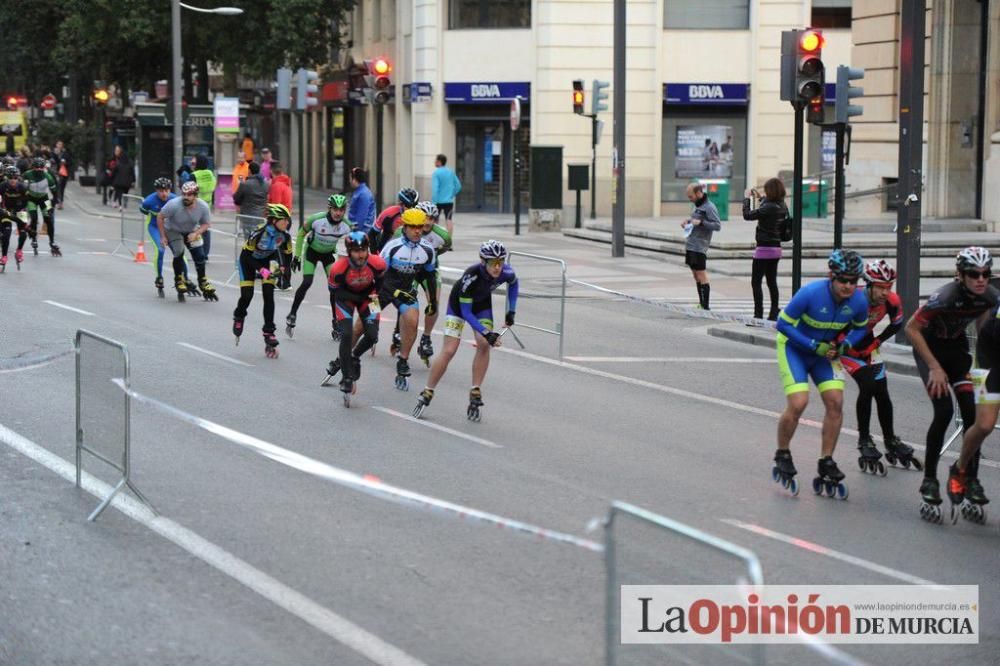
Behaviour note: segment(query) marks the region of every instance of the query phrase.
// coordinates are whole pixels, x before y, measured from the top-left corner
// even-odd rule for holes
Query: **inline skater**
[[[382,289],[379,293],[379,302],[384,305],[390,303],[397,309],[401,333],[401,344],[395,351],[397,359],[395,386],[400,390],[408,390],[408,378],[411,373],[408,358],[416,337],[419,321],[419,304],[416,293],[416,281],[422,279],[435,280],[435,251],[423,238],[422,228],[426,222],[426,214],[414,207],[404,211],[401,216],[403,231],[401,237],[389,241],[382,250],[380,255],[388,267]],[[429,296],[428,308],[433,314],[437,309],[436,294],[432,292]]]
[[[156,214],[157,226],[160,238],[160,252],[169,246],[173,257],[173,268],[178,299],[182,303],[189,292],[186,279],[184,255],[186,250],[190,253],[195,264],[199,288],[205,301],[219,301],[215,288],[208,280],[206,274],[206,257],[202,235],[211,226],[209,205],[198,197],[198,184],[194,181],[188,181],[181,186],[181,196],[167,201]]]
[[[427,215],[427,221],[422,229],[423,238],[435,251],[436,279],[433,284],[428,284],[426,280],[417,281],[429,300],[430,289],[434,289],[436,302],[440,302],[441,280],[439,269],[440,265],[440,256],[452,249],[452,241],[451,236],[445,228],[437,224],[440,214],[436,205],[428,201],[420,201],[416,207]],[[424,328],[418,346],[418,354],[428,367],[434,352],[431,334],[440,314],[436,311],[430,312],[428,305],[425,309],[424,318]],[[400,345],[398,320],[394,331],[392,346],[397,349]],[[402,234],[402,229],[396,231],[395,238]]]
[[[2,202],[0,202],[0,273],[4,273],[8,262],[8,254],[10,237],[12,232],[12,223],[16,222],[16,217],[12,216],[6,209],[2,208]],[[21,264],[18,263],[18,269]]]
[[[820,392],[825,410],[822,431],[822,443],[817,475],[813,481],[814,493],[847,499],[848,491],[843,481],[844,476],[832,458],[842,423],[843,392],[844,384],[841,362],[838,357],[845,355],[868,334],[868,301],[863,291],[856,288],[864,267],[861,256],[855,251],[835,249],[828,258],[829,278],[815,281],[800,289],[779,314],[777,326],[777,358],[787,403],[778,425],[777,436],[778,445],[771,477],[795,494],[799,491],[794,477],[796,472],[790,451],[790,443],[809,398],[809,377]],[[838,334],[845,328],[850,329],[841,342],[837,342]]]
[[[419,196],[416,190],[412,188],[403,188],[397,194],[397,204],[386,208],[379,214],[374,223],[371,230],[372,237],[371,242],[373,248],[380,252],[389,241],[402,223],[401,219],[402,213],[417,206]]]
[[[161,177],[153,182],[154,192],[143,199],[139,207],[140,213],[146,216],[147,230],[151,239],[151,247],[155,254],[153,265],[156,274],[154,285],[160,298],[164,298],[163,263],[164,254],[161,250],[162,243],[157,222],[157,214],[167,202],[177,197],[172,191],[172,183],[169,178]],[[188,279],[187,266],[185,261],[183,274],[188,293],[198,294],[197,286]]]
[[[4,168],[4,180],[0,184],[0,206],[6,210],[8,217],[16,223],[18,231],[18,243],[14,255],[18,271],[23,261],[23,248],[28,236],[28,215],[27,211],[28,193],[27,185],[20,180],[20,173],[16,166],[9,165]],[[7,248],[9,244],[5,243],[3,247],[3,262],[6,266]],[[9,231],[7,237],[9,243]]]
[[[49,238],[50,254],[54,257],[62,257],[60,247],[54,242],[54,214],[53,207],[57,189],[57,182],[47,167],[46,159],[39,157],[34,157],[31,162],[31,168],[24,173],[23,177],[28,189],[28,212],[30,220],[30,234],[33,253],[37,256],[37,227],[39,210]]]
[[[233,314],[233,331],[238,346],[249,304],[253,300],[255,282],[258,278],[262,281],[263,313],[264,323],[262,330],[265,343],[265,355],[269,358],[277,358],[279,342],[274,334],[276,327],[274,321],[274,290],[277,282],[281,284],[289,279],[292,254],[292,239],[287,230],[291,222],[291,214],[288,208],[282,204],[271,203],[267,207],[266,222],[253,231],[243,246],[238,262],[240,279],[240,297]]]
[[[378,255],[369,253],[369,236],[360,231],[353,231],[344,239],[348,256],[338,259],[329,272],[328,284],[331,298],[338,324],[341,328],[340,337],[339,357],[330,361],[327,371],[327,377],[321,385],[326,385],[343,367],[344,373],[340,384],[345,406],[350,406],[350,396],[356,392],[356,383],[360,377],[361,356],[377,343],[380,314],[378,296],[387,268],[385,261]],[[363,325],[363,334],[352,349],[352,329],[356,310]]]
[[[492,303],[492,292],[502,284],[507,284],[507,309],[504,320],[507,327],[514,326],[519,286],[515,271],[507,262],[508,253],[502,242],[490,239],[481,245],[479,252],[480,261],[466,269],[460,279],[453,285],[448,299],[444,337],[441,354],[432,365],[427,384],[419,397],[412,416],[419,418],[434,396],[435,389],[445,373],[459,346],[462,333],[466,323],[473,329],[476,342],[476,352],[472,365],[472,379],[467,416],[471,421],[480,421],[483,404],[481,387],[489,365],[491,347],[499,347],[502,333],[495,331]]]
[[[296,233],[295,256],[290,264],[293,273],[301,268],[303,272],[303,279],[295,294],[290,312],[286,318],[286,334],[292,338],[297,319],[297,312],[305,296],[312,284],[317,264],[322,264],[327,274],[337,259],[336,248],[338,240],[348,234],[351,230],[350,222],[345,219],[347,204],[347,197],[341,194],[333,194],[328,199],[328,211],[310,215]],[[335,341],[339,336],[338,321],[334,309],[332,321],[332,336]]]
[[[972,323],[985,318],[1000,303],[1000,292],[990,285],[992,258],[987,249],[970,245],[956,256],[956,279],[936,290],[908,321],[905,328],[920,375],[924,383],[933,407],[933,418],[927,433],[924,476],[920,489],[921,499],[921,517],[932,522],[941,522],[941,497],[936,471],[946,431],[952,421],[954,414],[949,386],[957,402],[966,434],[975,422],[976,416],[974,389],[970,376],[971,360],[966,329]],[[978,453],[972,455],[964,469],[969,478],[978,478]],[[961,503],[963,498],[955,495],[952,503]]]
[[[859,389],[856,407],[859,436],[859,465],[863,471],[885,473],[885,468],[881,461],[881,455],[870,436],[872,400],[876,401],[888,461],[892,464],[899,462],[907,469],[912,465],[919,471],[922,467],[920,461],[913,457],[913,449],[904,443],[895,435],[893,421],[893,406],[889,394],[885,365],[878,350],[882,343],[888,340],[902,328],[904,321],[901,300],[892,290],[896,277],[896,270],[885,259],[866,263],[863,278],[867,285],[858,289],[865,294],[869,306],[867,335],[841,358],[842,364],[855,381]],[[876,337],[874,329],[886,316],[890,324]]]

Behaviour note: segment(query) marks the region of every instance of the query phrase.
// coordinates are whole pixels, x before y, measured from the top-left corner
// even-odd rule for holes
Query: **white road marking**
[[[63,304],[55,301],[49,300],[43,300],[42,302],[53,306],[87,316],[96,316],[95,314],[87,311]]]
[[[100,238],[79,238],[76,240],[87,242],[106,242],[107,240],[108,239]]]
[[[683,363],[689,362],[694,363],[761,364],[771,364],[776,363],[776,359],[758,358],[697,357],[614,357],[592,356],[564,356],[566,360],[577,362],[605,363],[668,363],[672,362]]]
[[[458,437],[489,448],[503,448],[503,446],[482,438],[476,437],[438,424],[415,418],[411,415],[406,414],[383,407],[373,405],[372,409],[430,428],[453,435]]]
[[[247,367],[254,367],[253,365],[206,349],[184,342],[177,342],[178,345],[231,363]]]
[[[167,518],[154,514],[148,507],[129,496],[120,494],[112,502],[111,506],[221,572],[229,576],[266,599],[375,663],[396,666],[419,666],[422,662],[286,585],[194,532]],[[0,441],[74,484],[76,466],[0,424]],[[82,488],[99,499],[107,497],[112,490],[111,486],[83,471]]]
[[[109,255],[110,253],[106,251],[77,251],[76,254],[83,255]]]
[[[935,582],[918,577],[896,569],[873,562],[802,539],[771,530],[761,526],[734,519],[719,519],[723,522],[732,526],[822,555],[892,578],[911,584],[938,586]]]

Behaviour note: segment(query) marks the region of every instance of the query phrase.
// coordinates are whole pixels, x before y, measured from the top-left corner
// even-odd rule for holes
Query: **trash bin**
[[[803,179],[803,188],[802,213],[803,218],[823,218],[827,217],[827,204],[830,187],[828,181],[816,179]]]
[[[729,181],[726,179],[699,179],[698,182],[703,185],[710,201],[715,205],[719,212],[720,220],[724,221],[728,221],[729,195]]]

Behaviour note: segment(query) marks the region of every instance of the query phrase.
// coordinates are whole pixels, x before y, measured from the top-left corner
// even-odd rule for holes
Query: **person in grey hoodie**
[[[261,166],[252,160],[249,164],[249,177],[241,183],[233,196],[234,203],[238,206],[239,218],[242,232],[245,238],[249,237],[250,233],[265,221],[267,201],[269,186],[260,174]]]
[[[700,306],[703,310],[709,310],[710,285],[706,270],[707,252],[714,232],[721,230],[721,220],[716,206],[709,200],[701,183],[690,183],[686,190],[687,198],[696,206],[690,218],[681,222],[681,226],[687,233],[685,263],[691,270],[696,283]]]

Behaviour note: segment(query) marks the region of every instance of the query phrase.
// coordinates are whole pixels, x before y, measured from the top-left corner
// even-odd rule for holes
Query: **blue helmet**
[[[348,252],[352,250],[362,249],[369,250],[369,241],[368,237],[364,232],[358,231],[352,231],[347,236],[345,240],[345,246]]]
[[[403,188],[398,192],[397,197],[400,204],[407,208],[412,208],[418,203],[419,195],[415,189],[411,188]]]
[[[836,276],[848,275],[858,277],[862,275],[864,268],[864,263],[860,254],[852,250],[836,249],[830,255],[828,261],[829,270]]]

